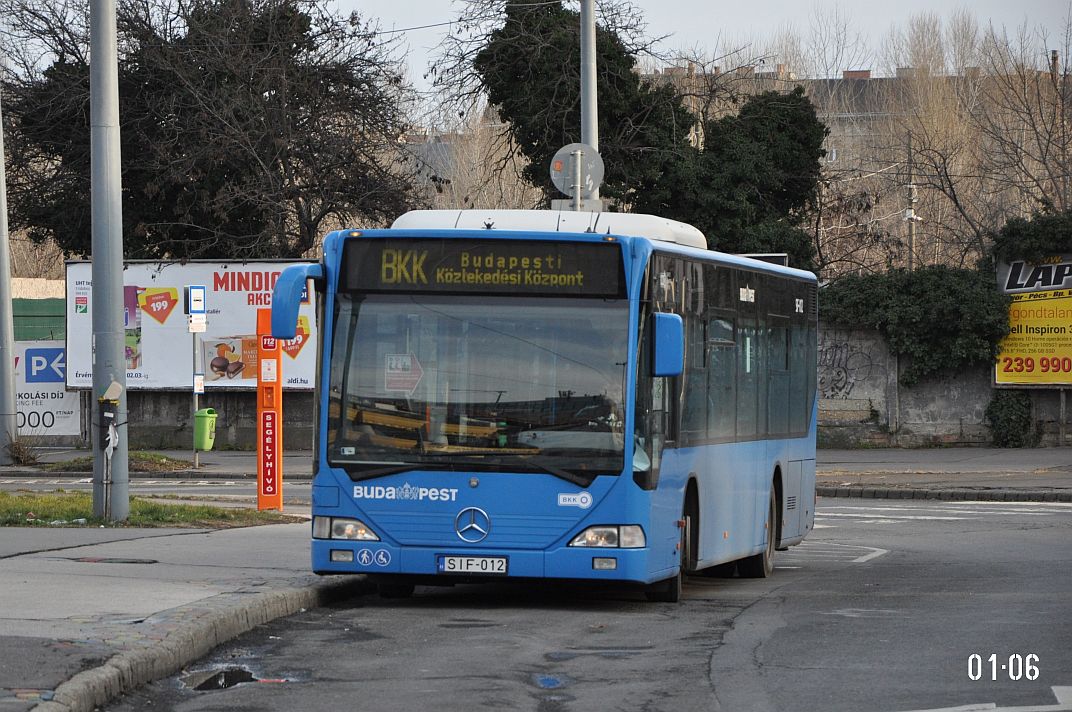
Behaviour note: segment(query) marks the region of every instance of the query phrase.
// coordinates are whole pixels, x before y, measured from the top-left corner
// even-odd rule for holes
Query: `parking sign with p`
[[[65,348],[33,348],[25,350],[25,364],[26,370],[25,377],[26,383],[48,383],[65,381]]]

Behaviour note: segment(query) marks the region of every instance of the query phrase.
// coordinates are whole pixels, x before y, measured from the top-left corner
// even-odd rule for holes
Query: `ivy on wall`
[[[847,276],[823,288],[820,297],[820,320],[853,327],[874,329],[882,333],[893,353],[911,357],[899,380],[905,386],[913,385],[923,377],[955,372],[974,366],[992,364],[998,352],[998,344],[1008,332],[1008,310],[1010,299],[997,289],[993,272],[935,266],[927,266],[911,272],[899,268],[883,274]]]

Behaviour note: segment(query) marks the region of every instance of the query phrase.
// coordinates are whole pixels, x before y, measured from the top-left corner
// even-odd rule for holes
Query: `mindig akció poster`
[[[204,373],[205,389],[253,389],[257,386],[256,310],[271,306],[272,289],[280,273],[293,262],[189,262],[185,263],[127,262],[124,272],[124,339],[128,389],[191,389],[193,373]],[[92,267],[90,262],[68,262],[66,276],[67,324],[67,357],[66,384],[69,389],[92,387],[92,318],[93,308]],[[296,338],[282,342],[284,387],[311,391],[315,377],[317,338],[315,319],[315,293],[308,289],[301,303]],[[207,331],[197,334],[196,349],[183,307],[184,287],[188,285],[206,285]]]

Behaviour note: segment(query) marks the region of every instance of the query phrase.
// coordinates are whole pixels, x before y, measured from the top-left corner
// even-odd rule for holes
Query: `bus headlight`
[[[366,541],[380,541],[378,536],[360,520],[348,518],[313,517],[313,531],[312,535],[314,539],[328,539]]]
[[[578,535],[570,542],[569,547],[620,548],[643,548],[646,544],[646,539],[642,528],[638,525],[623,525],[621,526],[597,526],[589,527]]]

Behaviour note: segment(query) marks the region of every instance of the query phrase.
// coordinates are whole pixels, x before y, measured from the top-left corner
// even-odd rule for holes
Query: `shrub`
[[[1039,432],[1032,418],[1030,394],[1019,390],[995,390],[985,412],[985,419],[991,429],[993,444],[999,447],[1031,447],[1039,442]]]

